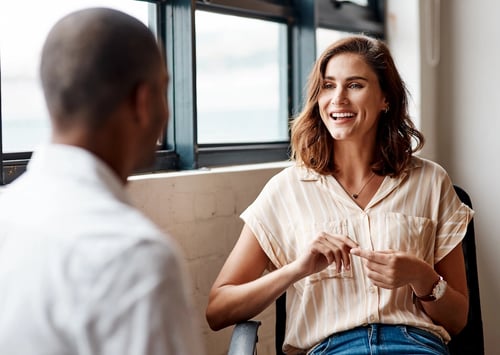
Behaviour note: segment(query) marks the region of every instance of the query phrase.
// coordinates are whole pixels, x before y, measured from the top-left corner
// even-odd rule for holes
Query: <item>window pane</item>
[[[41,49],[46,36],[54,23],[64,15],[72,11],[86,7],[103,6],[115,8],[131,14],[147,24],[148,20],[148,3],[139,1],[109,0],[94,1],[90,0],[30,0],[26,1],[0,1],[0,35],[2,134],[3,153],[31,151],[39,144],[48,140],[50,124],[39,80],[38,68]]]
[[[286,35],[286,24],[212,13],[200,10],[196,11],[197,105],[198,143],[238,143],[288,141],[288,134]]]
[[[317,57],[331,44],[338,40],[346,37],[352,35],[352,33],[348,32],[322,28],[316,28],[316,47]]]

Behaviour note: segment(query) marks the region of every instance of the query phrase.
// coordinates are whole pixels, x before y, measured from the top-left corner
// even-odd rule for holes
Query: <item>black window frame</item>
[[[265,143],[197,144],[196,111],[196,75],[195,10],[200,10],[285,23],[287,27],[287,40],[288,118],[292,118],[302,107],[304,90],[309,73],[316,58],[316,31],[318,27],[350,32],[362,32],[375,37],[385,38],[385,0],[369,0],[366,7],[354,4],[349,1],[331,0],[135,0],[145,1],[154,5],[150,9],[150,26],[165,49],[167,66],[170,78],[168,96],[170,111],[170,118],[164,140],[158,148],[154,168],[139,173],[196,169],[202,167],[256,163],[287,160],[289,156],[289,140],[277,142]],[[0,124],[0,185],[9,184],[24,172],[33,152],[2,153],[2,125]],[[0,82],[0,123],[1,119],[2,90]]]

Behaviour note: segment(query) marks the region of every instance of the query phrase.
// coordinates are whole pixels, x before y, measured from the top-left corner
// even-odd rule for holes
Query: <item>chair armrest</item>
[[[255,353],[256,345],[258,338],[257,334],[259,326],[261,325],[261,321],[247,321],[240,323],[236,324],[233,330],[229,348],[228,355],[252,355]]]

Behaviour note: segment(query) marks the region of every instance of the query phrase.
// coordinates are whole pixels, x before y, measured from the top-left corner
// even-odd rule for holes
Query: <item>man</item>
[[[164,129],[168,118],[168,109],[166,100],[167,74],[160,50],[151,32],[139,21],[123,13],[109,9],[95,8],[71,13],[59,21],[50,32],[43,47],[40,66],[41,80],[52,124],[51,143],[35,151],[26,173],[13,183],[0,196],[0,354],[11,355],[104,354],[117,355],[130,354],[195,355],[202,354],[197,324],[194,320],[182,260],[173,242],[129,204],[125,188],[128,176],[134,171],[152,163],[157,139]]]

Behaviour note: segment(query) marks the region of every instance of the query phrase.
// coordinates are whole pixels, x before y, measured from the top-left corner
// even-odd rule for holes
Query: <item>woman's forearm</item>
[[[218,330],[236,323],[250,319],[263,311],[277,299],[288,287],[301,278],[301,277],[292,263],[265,275],[247,283],[236,285],[227,284],[219,286],[211,291],[206,312],[206,317],[211,329]]]
[[[419,301],[425,311],[434,322],[441,325],[452,335],[456,334],[462,330],[466,324],[468,313],[468,295],[465,272],[465,267],[461,245],[459,245],[434,267],[424,263],[423,269],[420,275],[419,281],[412,285],[414,292],[419,296],[427,295],[431,293],[436,280],[441,276],[447,283],[446,290],[442,297],[434,301]]]
[[[434,322],[442,326],[452,335],[458,334],[465,326],[467,322],[468,310],[468,297],[453,289],[452,287],[448,286],[444,295],[439,300],[427,302],[420,302],[425,311]]]

